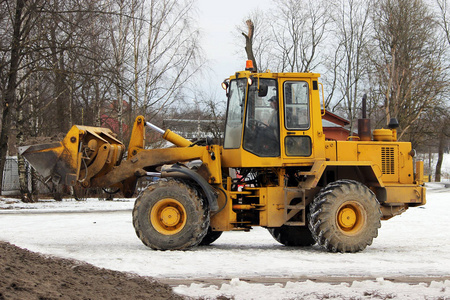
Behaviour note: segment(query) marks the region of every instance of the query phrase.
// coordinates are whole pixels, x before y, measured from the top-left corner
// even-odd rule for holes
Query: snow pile
[[[185,296],[208,299],[215,299],[220,296],[224,296],[238,300],[257,299],[368,299],[448,299],[450,296],[450,280],[439,282],[434,281],[429,284],[421,283],[416,285],[412,285],[405,283],[395,283],[379,278],[374,281],[355,281],[350,284],[348,283],[333,284],[325,283],[316,283],[309,280],[302,282],[288,282],[284,285],[279,283],[271,285],[255,284],[251,284],[235,278],[228,283],[224,283],[219,287],[215,285],[208,286],[204,284],[192,284],[188,286],[184,285],[174,288],[174,292]]]
[[[442,282],[432,281],[430,285],[423,283],[412,285],[405,283],[395,283],[379,278],[374,281],[367,280],[363,281],[354,281],[350,283],[331,284],[327,283],[318,283],[308,280],[301,282],[287,282],[284,286],[280,283],[269,285],[250,283],[239,280],[239,278],[233,278],[229,283],[225,283],[218,287],[215,285],[208,286],[204,284],[198,284],[194,283],[188,286],[184,285],[174,288],[174,292],[183,295],[191,297],[202,297],[206,299],[215,299],[220,296],[224,296],[238,300],[255,299],[448,299],[450,296],[450,279]]]

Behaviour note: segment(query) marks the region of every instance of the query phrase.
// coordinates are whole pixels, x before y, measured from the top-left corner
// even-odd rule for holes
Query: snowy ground
[[[364,252],[353,254],[333,254],[322,251],[315,246],[301,249],[282,246],[275,241],[265,229],[257,228],[251,232],[225,232],[212,246],[196,248],[190,251],[154,251],[144,246],[135,235],[131,220],[132,200],[101,201],[90,199],[86,202],[68,201],[59,202],[50,201],[33,204],[24,204],[12,199],[0,199],[0,240],[11,242],[17,246],[41,253],[85,261],[100,267],[155,277],[175,285],[174,290],[183,295],[214,298],[220,295],[233,296],[237,299],[288,299],[297,298],[320,299],[450,299],[450,219],[448,215],[450,208],[450,189],[441,184],[428,184],[427,205],[409,210],[402,215],[382,223],[378,238]]]

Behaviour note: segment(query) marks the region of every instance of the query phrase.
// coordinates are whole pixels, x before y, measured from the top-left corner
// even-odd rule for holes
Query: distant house
[[[163,119],[163,127],[167,128],[189,140],[199,139],[209,137],[216,137],[223,138],[223,132],[211,132],[216,127],[211,125],[218,123],[218,120],[208,120],[197,118],[199,119]],[[219,125],[220,129],[223,130],[222,126]]]
[[[103,127],[111,129],[114,133],[119,134],[120,130],[119,129],[119,122],[117,118],[115,117],[111,117],[105,114],[102,114],[101,117],[101,127]],[[126,136],[129,134],[129,126],[126,124],[122,124],[123,135]]]
[[[120,126],[118,118],[119,112],[119,100],[115,100],[110,103],[105,104],[101,109],[100,126],[111,129],[115,134],[120,134],[120,129],[119,131]],[[129,136],[130,132],[128,123],[133,121],[126,117],[129,115],[131,108],[129,104],[126,100],[122,100],[123,113],[123,117],[124,115],[122,126],[122,132],[123,136]]]
[[[325,114],[322,118],[323,131],[327,140],[346,141],[350,134],[350,130],[343,128],[351,123],[349,121],[330,112],[325,110]]]

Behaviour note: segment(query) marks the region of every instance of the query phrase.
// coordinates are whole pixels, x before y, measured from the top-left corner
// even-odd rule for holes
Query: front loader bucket
[[[85,187],[89,186],[90,179],[100,173],[104,173],[113,168],[121,160],[124,148],[123,144],[115,138],[109,129],[74,125],[61,142],[20,147],[19,152],[36,170],[40,174],[46,179],[51,178],[55,184],[63,184],[74,186],[78,182],[82,182]]]
[[[58,184],[63,183],[70,185],[75,185],[78,170],[77,155],[73,156],[74,154],[64,146],[63,142],[58,142],[56,143],[44,144],[20,147],[19,151],[36,170],[40,174],[45,178],[50,178],[51,176],[53,182]]]

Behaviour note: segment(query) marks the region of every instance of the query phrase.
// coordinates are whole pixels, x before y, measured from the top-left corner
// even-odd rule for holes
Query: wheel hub
[[[356,221],[356,215],[355,211],[351,208],[347,208],[349,207],[342,209],[339,214],[339,220],[338,218],[339,224],[340,226],[344,228],[351,228],[355,225]]]
[[[338,210],[337,215],[337,225],[341,231],[348,235],[353,235],[358,233],[365,224],[365,215],[363,207],[355,201],[348,201],[343,204]]]
[[[161,222],[166,226],[173,226],[177,224],[179,222],[180,218],[180,214],[178,210],[174,207],[165,207],[161,212]]]
[[[178,201],[174,199],[170,198],[165,198],[167,199],[162,199],[155,204],[149,213],[149,220],[155,230],[162,234],[167,235],[173,235],[181,231],[184,227],[186,223],[186,212],[184,206]]]

